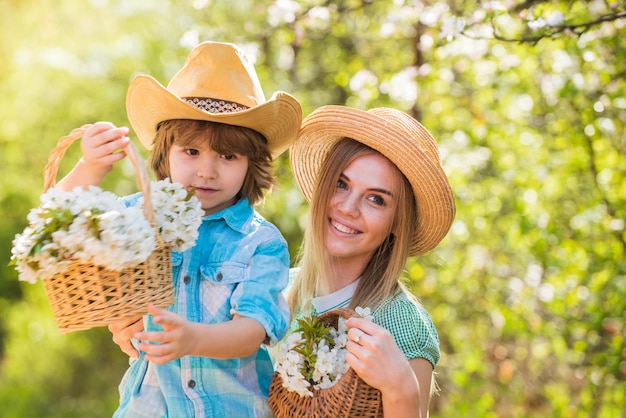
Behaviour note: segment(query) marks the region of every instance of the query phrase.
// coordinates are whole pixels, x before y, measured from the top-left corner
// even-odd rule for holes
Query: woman
[[[292,170],[303,193],[312,206],[300,257],[299,268],[286,296],[295,319],[315,313],[320,314],[339,307],[370,307],[374,321],[354,317],[346,323],[350,327],[347,361],[364,381],[381,391],[385,417],[427,417],[434,367],[439,359],[438,336],[428,313],[400,282],[408,256],[422,255],[436,246],[448,232],[455,214],[453,194],[441,164],[435,139],[421,124],[403,112],[385,108],[363,111],[341,106],[323,106],[304,119],[298,138],[290,150]]]

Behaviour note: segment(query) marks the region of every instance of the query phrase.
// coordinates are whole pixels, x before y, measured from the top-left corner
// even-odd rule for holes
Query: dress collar
[[[313,298],[312,303],[314,311],[321,314],[334,309],[348,306],[357,287],[360,279],[358,279],[348,285],[330,294],[323,296]]]

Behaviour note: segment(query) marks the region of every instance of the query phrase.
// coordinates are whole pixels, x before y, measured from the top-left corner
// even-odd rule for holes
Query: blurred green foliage
[[[0,402],[3,417],[108,417],[117,405],[117,387],[128,362],[103,328],[63,335],[57,331],[41,285],[21,284],[9,263],[12,238],[25,227],[27,210],[37,205],[42,185],[42,169],[57,139],[75,127],[102,119],[127,126],[124,103],[127,84],[136,72],[148,73],[165,85],[195,44],[204,40],[235,42],[251,52],[267,96],[276,90],[289,91],[302,102],[305,115],[323,104],[342,104],[362,108],[389,106],[414,114],[439,140],[442,158],[457,199],[457,220],[438,249],[407,264],[408,283],[432,315],[441,335],[442,359],[437,369],[441,393],[431,401],[432,417],[625,417],[626,394],[626,158],[625,1],[542,1],[438,2],[425,0],[251,1],[222,2],[213,0],[143,2],[139,0],[4,0],[0,6],[0,168]],[[296,257],[307,206],[293,181],[286,153],[276,162],[277,188],[260,210],[283,231]],[[136,190],[130,165],[126,162],[118,166],[102,185],[121,195]],[[80,155],[77,145],[67,153],[60,170],[63,175]]]

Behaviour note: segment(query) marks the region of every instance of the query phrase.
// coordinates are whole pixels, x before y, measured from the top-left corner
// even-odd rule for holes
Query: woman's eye
[[[341,179],[339,179],[336,186],[337,188],[346,189],[347,187],[347,183]]]
[[[370,200],[377,205],[383,206],[387,204],[386,203],[383,197],[379,195],[374,195],[370,197]]]

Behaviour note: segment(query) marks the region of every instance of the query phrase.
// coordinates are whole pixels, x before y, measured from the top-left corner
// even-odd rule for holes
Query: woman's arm
[[[433,374],[433,366],[429,361],[423,358],[416,358],[408,360],[417,379],[419,384],[421,418],[427,418],[429,414],[429,403],[431,395],[431,389]]]
[[[360,318],[351,318],[346,322],[350,328],[346,359],[350,365],[365,382],[381,391],[385,416],[390,418],[401,417],[427,417],[430,394],[430,389],[432,374],[432,366],[430,362],[422,358],[408,360],[396,344],[391,334],[384,328],[379,326],[368,320]]]

